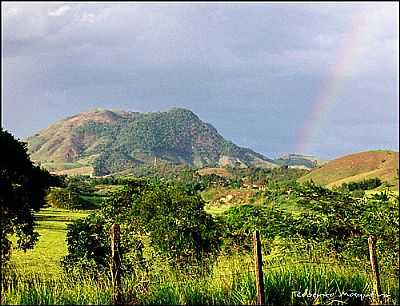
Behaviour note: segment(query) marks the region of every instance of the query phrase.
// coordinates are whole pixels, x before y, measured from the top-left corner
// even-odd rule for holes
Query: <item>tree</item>
[[[291,225],[294,221],[290,213],[287,213],[279,208],[264,206],[243,205],[229,208],[224,214],[225,227],[224,236],[224,246],[228,251],[231,250],[235,251],[242,250],[248,251],[252,249],[251,235],[255,230],[259,230],[261,235],[265,238],[269,239],[273,239],[277,236],[290,236],[293,230]]]
[[[157,181],[143,180],[132,180],[111,196],[100,210],[84,219],[73,223],[69,225],[67,234],[68,254],[63,260],[63,268],[70,274],[76,270],[89,270],[106,271],[110,254],[109,243],[109,229],[113,223],[119,223],[121,227],[121,244],[120,253],[124,269],[131,270],[140,265],[151,267],[152,262],[145,263],[142,254],[145,248],[149,251],[160,256],[178,268],[189,268],[196,264],[208,262],[219,250],[219,231],[218,223],[204,211],[204,203],[198,194],[189,194],[183,187]]]
[[[8,132],[0,128],[0,145],[1,149],[0,170],[0,240],[1,244],[0,255],[1,263],[5,263],[9,258],[12,244],[8,237],[15,233],[17,237],[17,246],[23,250],[26,250],[33,247],[38,238],[38,233],[34,231],[34,223],[33,210],[39,210],[44,203],[44,198],[47,189],[50,185],[59,183],[57,178],[50,175],[48,171],[44,170],[37,166],[33,165],[27,153],[26,144],[16,139]]]

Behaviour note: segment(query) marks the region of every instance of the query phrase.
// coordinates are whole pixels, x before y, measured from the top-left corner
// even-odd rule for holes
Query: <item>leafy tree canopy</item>
[[[154,180],[131,180],[120,190],[114,193],[100,210],[87,218],[69,225],[67,237],[69,254],[63,259],[63,266],[68,272],[76,267],[95,268],[106,272],[110,254],[109,231],[113,223],[119,223],[121,227],[121,247],[122,261],[125,268],[129,270],[138,265],[147,265],[146,261],[142,255],[145,248],[158,254],[178,267],[183,267],[190,262],[199,262],[208,258],[218,250],[219,245],[218,232],[218,223],[203,210],[204,204],[199,195],[193,195],[186,192],[184,188]]]

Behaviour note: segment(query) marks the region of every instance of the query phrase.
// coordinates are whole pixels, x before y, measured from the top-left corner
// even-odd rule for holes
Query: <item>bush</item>
[[[63,258],[61,264],[68,275],[73,276],[81,271],[85,271],[89,275],[95,272],[105,272],[109,265],[110,249],[110,245],[107,232],[103,227],[104,220],[93,214],[86,218],[77,220],[73,223],[68,225],[67,235],[68,255]]]
[[[224,236],[224,246],[228,249],[250,250],[252,247],[251,238],[252,234],[255,230],[259,230],[263,238],[272,239],[276,236],[286,236],[292,233],[291,223],[293,223],[293,219],[290,214],[286,213],[280,209],[260,206],[258,207],[250,205],[241,205],[243,206],[233,207],[224,213],[224,221],[226,225]]]

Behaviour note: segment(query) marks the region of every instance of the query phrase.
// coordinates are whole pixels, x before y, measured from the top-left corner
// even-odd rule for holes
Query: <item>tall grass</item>
[[[356,272],[344,269],[338,266],[334,267],[325,267],[309,265],[296,265],[291,264],[264,270],[264,276],[266,303],[270,305],[285,305],[336,304],[361,305],[375,302],[371,280],[368,275],[363,272]],[[234,305],[243,304],[247,305],[255,303],[256,290],[255,285],[255,273],[247,270],[242,273],[218,275],[213,274],[202,279],[189,279],[179,282],[153,283],[150,287],[149,293],[141,298],[143,304],[217,304]],[[394,281],[384,283],[384,293],[391,296],[385,302],[389,304],[399,304],[398,284]],[[352,294],[359,294],[355,297],[351,297]]]
[[[64,278],[59,278],[51,280],[45,280],[42,278],[31,276],[26,277],[14,274],[11,279],[10,275],[6,275],[2,280],[1,304],[26,305],[81,305],[85,304],[96,305],[100,305],[109,304],[112,291],[111,283],[106,279],[98,280],[90,279],[86,277],[78,278],[73,280]]]
[[[250,254],[226,255],[220,256],[207,273],[193,274],[180,272],[161,261],[155,261],[153,266],[147,271],[138,270],[129,275],[123,275],[123,294],[124,304],[158,304],[162,305],[195,304],[243,305],[255,304],[256,289],[253,256]],[[321,260],[322,264],[299,261],[296,257],[285,257],[285,259],[265,256],[264,265],[264,276],[266,303],[270,305],[304,305],[317,304],[364,305],[377,302],[372,285],[371,273],[356,266],[344,265],[328,257]],[[99,305],[110,304],[112,292],[111,282],[105,277],[96,280],[84,275],[73,279],[60,275],[56,278],[48,279],[30,274],[10,273],[3,279],[2,304],[19,304],[23,305],[42,304],[86,304]],[[397,279],[382,275],[383,292],[390,297],[385,300],[385,304],[399,304],[399,287]],[[351,297],[351,293],[360,295]],[[330,260],[332,264],[325,264]]]

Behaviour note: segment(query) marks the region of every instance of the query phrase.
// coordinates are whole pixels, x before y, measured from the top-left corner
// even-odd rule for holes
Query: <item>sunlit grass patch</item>
[[[17,249],[12,250],[11,263],[21,274],[29,274],[42,275],[46,278],[50,278],[58,277],[61,272],[59,264],[61,259],[67,254],[66,235],[67,224],[77,219],[82,218],[88,215],[91,211],[74,211],[62,209],[48,208],[44,208],[34,215],[37,217],[37,224],[36,229],[40,236],[39,240],[33,249],[30,249],[25,252]]]

